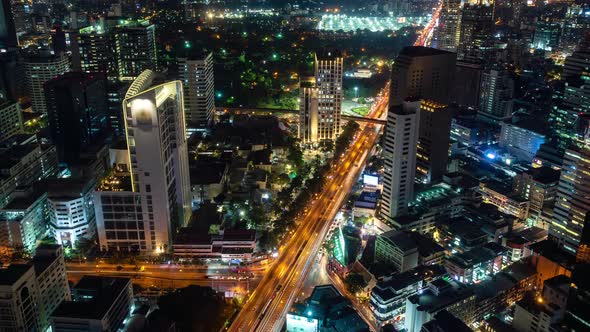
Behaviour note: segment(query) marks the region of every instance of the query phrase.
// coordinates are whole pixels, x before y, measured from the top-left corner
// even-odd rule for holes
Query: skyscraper
[[[492,122],[498,122],[507,117],[511,116],[512,112],[513,103],[514,83],[508,72],[504,70],[491,69],[491,70],[484,72],[482,76],[482,83],[480,91],[479,108],[478,115],[481,115],[483,118]]]
[[[92,74],[80,72],[69,72],[45,83],[45,93],[50,132],[52,142],[56,145],[60,162],[70,163],[79,161],[80,154],[86,150],[89,146],[101,143],[108,127],[108,120],[107,116],[108,108],[107,101],[106,78],[99,73]]]
[[[392,76],[390,92],[390,107],[395,107],[402,104],[407,97],[414,97],[433,100],[440,103],[448,104],[450,98],[449,94],[451,90],[455,70],[456,54],[449,52],[432,48],[417,46],[403,48],[395,61],[392,70]]]
[[[420,101],[415,99],[404,102],[405,103],[398,105],[390,106],[388,114],[385,136],[384,154],[383,152],[385,168],[383,178],[383,193],[381,203],[381,218],[387,222],[399,215],[403,215],[406,211],[409,204],[413,198],[414,180],[416,169],[416,149],[418,138],[418,130],[420,110]]]
[[[0,0],[0,49],[4,49],[13,48],[17,47],[17,38],[15,24],[12,13],[11,8],[11,0]]]
[[[299,92],[300,96],[299,105],[299,118],[298,137],[303,144],[316,143],[318,142],[318,116],[319,118],[318,109],[318,92],[314,77],[307,77],[305,78],[301,77],[299,85]]]
[[[576,254],[585,226],[590,206],[590,151],[586,148],[574,148],[566,150],[556,195],[555,204],[553,211],[553,216],[549,230],[549,236],[557,242],[559,246],[574,255]]]
[[[459,46],[457,51],[459,59],[474,60],[488,60],[493,46],[493,37],[494,17],[493,5],[485,4],[470,4],[466,3],[463,7],[460,28],[460,33]]]
[[[449,146],[452,115],[451,109],[447,105],[428,100],[422,100],[420,104],[419,127],[419,131],[416,162],[417,166],[416,178],[421,182],[428,183],[439,181],[446,172],[447,166]]]
[[[139,21],[131,21],[125,20],[112,29],[111,35],[114,55],[119,80],[126,81],[131,81],[138,77],[145,69],[155,70],[157,67],[157,60],[155,30],[155,26],[148,21],[141,20]]]
[[[73,51],[78,52],[80,63],[80,71],[87,72],[101,73],[105,75],[109,72],[109,60],[112,56],[111,54],[112,50],[109,47],[109,37],[107,32],[102,25],[97,25],[93,26],[90,26],[80,29],[76,37],[77,49]]]
[[[30,96],[33,111],[39,113],[47,113],[46,99],[44,92],[44,83],[55,77],[63,74],[70,70],[70,61],[66,56],[60,55],[40,54],[35,56],[31,56],[25,59],[24,64],[25,76],[28,96]]]
[[[315,76],[317,89],[318,105],[318,125],[317,132],[319,141],[331,140],[335,140],[340,133],[341,128],[340,119],[341,115],[342,99],[343,58],[339,51],[324,51],[315,53]]]
[[[178,59],[180,79],[182,80],[184,88],[185,114],[188,130],[206,126],[212,119],[215,108],[214,101],[214,87],[213,56],[212,52],[196,56],[191,56]]]
[[[23,123],[22,112],[20,106],[17,102],[11,102],[0,98],[0,141],[1,141],[15,134],[23,132]]]
[[[461,12],[461,0],[444,0],[442,11],[441,11],[439,23],[435,30],[433,38],[433,47],[438,49],[452,52],[456,52],[459,42],[460,34]]]
[[[177,228],[185,226],[191,216],[190,191],[190,184],[188,172],[188,157],[183,106],[183,89],[181,81],[173,81],[160,84],[155,82],[156,74],[150,70],[145,70],[130,86],[123,103],[130,168],[130,187],[119,190],[108,190],[100,191],[95,194],[95,204],[99,242],[102,249],[119,250],[135,250],[152,253],[165,251],[171,248],[171,240]],[[122,205],[132,213],[117,214]]]

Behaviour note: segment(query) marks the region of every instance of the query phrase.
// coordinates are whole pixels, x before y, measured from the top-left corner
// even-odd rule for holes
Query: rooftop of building
[[[496,316],[493,316],[487,319],[486,319],[484,324],[488,326],[490,326],[489,327],[491,331],[500,332],[516,332],[516,331],[510,324],[505,322]]]
[[[54,311],[51,316],[54,317],[67,317],[85,319],[102,319],[107,313],[112,306],[119,295],[124,292],[131,285],[131,279],[127,278],[92,276],[83,276],[78,283],[73,289],[73,301],[63,301]]]
[[[333,60],[336,58],[342,58],[342,53],[340,50],[330,49],[322,49],[315,52],[316,56],[318,60]]]
[[[496,258],[501,255],[506,254],[508,250],[500,245],[494,242],[490,242],[482,246],[474,248],[468,251],[462,253],[458,253],[447,258],[447,261],[452,263],[465,269],[469,268],[482,263],[490,261]]]
[[[37,202],[45,196],[45,192],[38,190],[28,190],[21,193],[13,194],[13,198],[11,200],[4,208],[0,209],[0,213],[7,211],[13,212],[20,211],[25,211],[30,208],[33,204]]]
[[[48,197],[54,199],[73,199],[82,197],[86,193],[93,188],[94,179],[85,177],[72,177],[68,178],[56,178],[44,179],[37,184],[36,187],[47,192]]]
[[[328,330],[360,332],[361,331],[368,331],[368,326],[351,306],[349,301],[339,293],[333,285],[319,285],[314,288],[310,297],[304,302],[296,303],[291,307],[290,314],[300,316],[315,318],[319,320],[324,328]]]
[[[396,292],[397,292],[411,285],[427,279],[434,279],[447,274],[446,269],[442,266],[436,265],[425,266],[421,265],[405,272],[393,274],[383,278],[377,282],[376,286],[372,289],[372,293],[376,294],[381,298],[386,301],[396,296]]]
[[[545,135],[547,132],[547,127],[544,121],[539,121],[539,119],[529,116],[524,117],[516,116],[511,119],[506,120],[502,123],[524,129],[531,132],[541,135]]]
[[[97,186],[96,190],[99,191],[130,192],[132,191],[132,183],[130,175],[118,176],[114,174],[110,174],[103,178],[99,185]]]
[[[3,170],[7,170],[22,162],[23,158],[31,153],[40,146],[35,136],[36,135],[14,135],[0,143],[0,177]]]
[[[0,268],[0,285],[7,286],[11,286],[26,274],[33,266],[29,264],[12,264],[5,268]]]
[[[36,247],[36,253],[31,262],[34,266],[36,275],[38,276],[43,273],[46,269],[54,263],[62,249],[61,245],[55,244],[51,244],[43,243]]]
[[[529,245],[529,248],[533,253],[544,256],[546,258],[562,266],[567,268],[571,271],[576,263],[576,257],[561,249],[554,242],[549,239],[542,241]]]
[[[433,48],[420,46],[407,46],[400,51],[399,55],[414,57],[420,57],[440,55],[445,55],[454,54],[454,53]]]
[[[392,230],[381,234],[378,237],[386,240],[393,245],[403,251],[417,250],[417,245],[413,238],[409,236],[407,232],[396,230]]]
[[[480,226],[475,223],[470,221],[463,216],[461,217],[453,218],[441,222],[441,226],[447,230],[450,233],[467,241],[470,241],[486,237],[486,233],[482,231]]]
[[[438,279],[433,282],[429,283],[429,288],[425,290],[422,294],[416,294],[411,296],[407,299],[410,303],[417,304],[417,310],[434,313],[450,305],[473,295],[473,288],[449,279],[446,280]]]
[[[191,245],[199,244],[206,245],[211,244],[215,241],[241,242],[246,241],[253,242],[256,238],[256,230],[224,230],[219,233],[221,234],[210,234],[201,230],[193,228],[182,228],[177,235],[174,243],[180,245]]]
[[[446,310],[442,310],[435,315],[433,320],[430,321],[423,324],[421,331],[428,332],[469,332],[474,331],[466,325],[463,321],[457,318]]]
[[[537,168],[532,168],[525,172],[531,175],[534,181],[544,184],[552,184],[558,182],[560,177],[561,172],[550,167],[546,166],[542,166]]]

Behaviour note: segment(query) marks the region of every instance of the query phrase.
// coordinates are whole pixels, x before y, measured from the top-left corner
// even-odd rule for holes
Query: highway
[[[369,153],[378,139],[382,126],[374,124],[366,124],[358,133],[348,149],[327,176],[325,186],[321,193],[316,197],[298,222],[298,227],[279,250],[279,256],[264,276],[256,289],[251,295],[229,329],[229,331],[265,331],[278,331],[282,328],[286,314],[296,298],[310,268],[313,263],[328,231],[329,227],[360,173]],[[369,113],[369,117],[380,118],[386,114],[389,88],[388,84]]]

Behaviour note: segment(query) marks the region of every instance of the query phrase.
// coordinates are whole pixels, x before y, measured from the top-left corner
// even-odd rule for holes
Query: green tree
[[[344,283],[348,291],[354,294],[360,291],[366,287],[367,285],[362,275],[357,273],[352,272],[348,274],[345,278]]]

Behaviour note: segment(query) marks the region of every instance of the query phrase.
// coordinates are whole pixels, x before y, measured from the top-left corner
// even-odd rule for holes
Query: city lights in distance
[[[395,17],[391,16],[385,17],[359,17],[336,14],[324,14],[318,26],[318,30],[323,31],[340,31],[348,32],[360,30],[368,30],[374,32],[381,32],[387,30],[391,30],[395,31],[406,26],[421,25],[427,24],[430,18],[428,16],[422,17]]]

